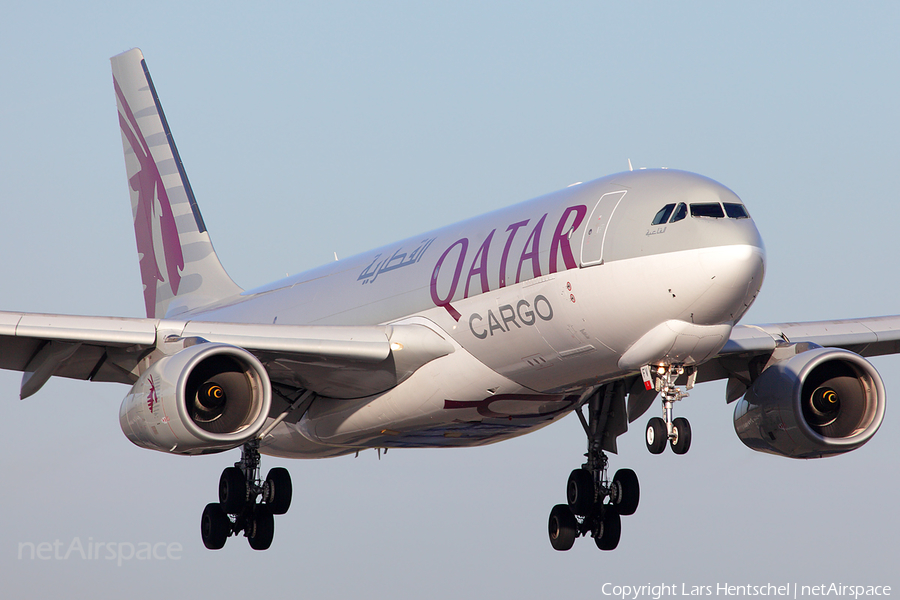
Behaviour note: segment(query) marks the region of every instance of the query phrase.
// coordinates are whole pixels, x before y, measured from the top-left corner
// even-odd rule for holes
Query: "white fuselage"
[[[282,422],[263,443],[263,452],[290,457],[321,457],[373,447],[468,446],[494,442],[531,431],[566,415],[597,384],[635,374],[643,364],[699,364],[716,354],[756,296],[763,279],[765,256],[759,233],[750,218],[688,216],[677,221],[650,224],[665,205],[737,204],[741,201],[726,188],[704,177],[676,171],[655,170],[623,173],[573,187],[289,278],[187,316],[194,320],[292,324],[349,324],[414,323],[426,326],[450,341],[456,350],[427,364],[393,389],[365,398],[318,398],[299,422]]]

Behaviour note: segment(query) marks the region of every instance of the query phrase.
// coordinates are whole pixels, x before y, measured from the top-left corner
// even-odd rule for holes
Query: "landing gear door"
[[[603,264],[603,251],[604,241],[608,227],[618,205],[627,191],[615,191],[603,195],[596,205],[589,218],[582,242],[581,261],[581,266]]]

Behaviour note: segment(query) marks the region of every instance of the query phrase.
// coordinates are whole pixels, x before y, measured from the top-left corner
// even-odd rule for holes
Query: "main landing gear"
[[[567,482],[567,504],[556,505],[551,511],[548,526],[550,542],[554,549],[562,551],[571,549],[577,537],[591,535],[600,550],[614,550],[619,543],[621,532],[621,516],[633,515],[639,504],[640,491],[638,479],[633,470],[619,469],[610,482],[608,475],[608,459],[603,449],[604,439],[608,431],[607,425],[612,406],[620,406],[624,411],[624,392],[620,385],[605,387],[592,395],[588,402],[589,416],[587,421],[579,408],[577,412],[588,438],[587,462],[579,469],[572,471]],[[613,399],[617,393],[621,395],[621,402],[615,403]]]
[[[656,390],[661,394],[663,401],[663,418],[657,417],[651,418],[648,423],[645,434],[645,439],[648,450],[654,454],[662,454],[668,442],[675,454],[684,454],[689,450],[691,443],[691,429],[689,421],[682,417],[672,419],[674,402],[679,401],[688,396],[687,390],[692,389],[696,379],[696,369],[689,367],[687,386],[683,389],[675,385],[676,379],[685,373],[685,369],[682,365],[659,366],[655,383]]]
[[[209,503],[204,509],[201,520],[201,534],[204,545],[209,549],[221,549],[229,536],[244,533],[253,549],[264,550],[270,547],[274,534],[274,516],[286,513],[290,506],[292,497],[292,487],[290,475],[286,469],[278,467],[271,469],[264,482],[260,480],[260,459],[258,439],[244,444],[240,461],[224,470],[219,480],[219,503]]]

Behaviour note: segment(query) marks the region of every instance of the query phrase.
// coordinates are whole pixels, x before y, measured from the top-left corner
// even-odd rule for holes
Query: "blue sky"
[[[899,314],[897,267],[898,89],[900,14],[892,3],[614,3],[582,2],[326,3],[90,3],[80,6],[35,2],[6,7],[0,30],[0,195],[3,210],[1,310],[139,316],[143,307],[108,57],[136,46],[142,47],[219,256],[233,278],[246,288],[473,215],[627,168],[664,166],[700,172],[729,186],[746,202],[767,243],[768,272],[761,296],[744,321],[753,323]],[[751,452],[735,437],[722,383],[700,385],[678,409],[693,422],[694,446],[685,457],[648,455],[638,426],[623,437],[612,466],[636,469],[644,492],[638,514],[624,519],[620,548],[605,554],[581,539],[569,553],[555,553],[546,539],[546,518],[552,505],[563,501],[566,477],[582,460],[584,437],[574,416],[526,437],[482,449],[395,452],[319,461],[264,460],[264,467],[289,467],[296,496],[290,514],[277,519],[273,548],[259,554],[233,538],[220,553],[202,549],[199,514],[214,497],[220,469],[237,460],[238,452],[188,459],[139,450],[123,437],[116,418],[126,386],[53,380],[29,401],[18,401],[19,374],[2,372],[0,414],[7,426],[0,457],[1,487],[0,568],[9,597],[173,596],[265,592],[316,597],[535,597],[561,593],[600,597],[602,584],[845,583],[900,586],[895,564],[898,433],[900,420],[890,405],[880,433],[861,450],[829,460],[792,461]],[[18,560],[18,545],[78,539],[97,542],[181,544],[179,561]],[[900,358],[875,359],[891,397],[900,387]]]

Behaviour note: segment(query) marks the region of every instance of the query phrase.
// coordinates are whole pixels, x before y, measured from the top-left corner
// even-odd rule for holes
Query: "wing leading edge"
[[[836,347],[846,349],[866,357],[900,353],[900,315],[843,320],[735,326],[729,340],[720,352],[719,356],[752,352],[764,352],[773,350],[779,343],[811,342],[824,347]]]
[[[740,398],[766,365],[768,360],[777,349],[793,344],[809,344],[813,347],[836,348],[850,351],[863,357],[869,357],[900,353],[900,315],[855,319],[735,326],[728,341],[716,357],[701,366],[697,376],[697,383],[725,379],[730,380],[725,400],[730,403]]]
[[[134,383],[142,372],[141,362],[155,350],[177,341],[223,343],[240,347],[256,355],[269,371],[273,382],[309,389],[325,397],[358,397],[380,392],[400,382],[425,363],[454,351],[453,346],[436,332],[422,325],[342,326],[303,326],[219,323],[155,319],[96,317],[44,314],[0,312],[0,368],[24,372],[20,395],[23,399],[35,393],[53,376],[104,382]]]

